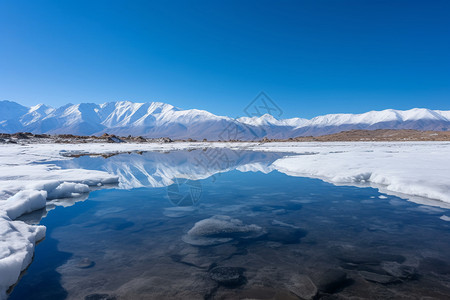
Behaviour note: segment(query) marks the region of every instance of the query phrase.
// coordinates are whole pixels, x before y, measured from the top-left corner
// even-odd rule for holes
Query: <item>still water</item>
[[[222,159],[211,162],[211,153],[200,150],[163,153],[155,152],[123,154],[107,157],[81,157],[54,163],[63,167],[105,170],[120,176],[119,186],[93,191],[88,196],[69,201],[62,200],[49,204],[48,209],[23,217],[27,222],[44,224],[47,228],[47,237],[36,248],[34,260],[10,295],[10,299],[311,299],[450,299],[450,223],[439,218],[449,210],[412,203],[400,198],[381,194],[374,188],[339,187],[314,179],[288,176],[273,169],[272,163],[287,154],[223,150],[219,154]]]

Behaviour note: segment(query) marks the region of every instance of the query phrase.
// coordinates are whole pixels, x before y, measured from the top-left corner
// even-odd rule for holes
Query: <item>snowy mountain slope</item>
[[[269,114],[265,114],[260,117],[243,117],[236,119],[240,122],[248,125],[257,126],[284,126],[299,127],[303,126],[307,124],[309,120],[300,118],[283,119],[279,120],[273,117],[273,116]]]
[[[298,118],[278,120],[269,115],[265,115],[251,118],[245,117],[237,119],[241,122],[250,125],[258,126],[266,131],[268,137],[277,138],[286,138],[300,136],[315,136],[335,133],[347,130],[358,129],[367,129],[371,130],[380,129],[405,129],[428,130],[450,130],[450,111],[436,111],[416,108],[410,110],[404,111],[389,109],[381,111],[373,111],[361,114],[332,114],[316,117],[310,120]]]
[[[55,134],[70,133],[80,135],[89,135],[93,133],[101,131],[106,127],[101,124],[101,119],[98,115],[97,109],[98,105],[89,103],[83,103],[75,105],[68,104],[52,111],[50,113],[35,121],[24,125],[23,131],[26,131],[36,133],[42,133]]]
[[[15,132],[21,129],[22,125],[19,120],[20,117],[28,112],[28,108],[17,103],[4,100],[6,101],[0,101],[0,132]]]
[[[17,103],[11,101],[3,100],[4,101],[0,101],[0,121],[15,119],[27,113],[29,110],[28,108]]]
[[[373,111],[361,114],[333,114],[316,117],[312,119],[304,126],[297,127],[294,131],[294,136],[306,136],[310,135],[314,136],[326,134],[330,134],[353,129],[365,129],[369,130],[382,129],[404,129],[427,130],[434,130],[441,131],[450,129],[450,115],[448,111],[436,111],[420,108],[413,109],[404,111],[389,109],[381,111]]]
[[[435,110],[435,112],[436,112],[447,119],[448,120],[450,120],[450,111]]]
[[[39,120],[44,118],[53,112],[56,109],[50,107],[43,104],[39,104],[30,108],[27,112],[27,113],[20,117],[20,122],[24,125],[26,126],[34,123],[39,121]]]
[[[334,133],[346,130],[359,129],[391,129],[450,130],[450,111],[431,110],[422,108],[416,108],[404,111],[391,109],[380,111],[372,111],[361,114],[332,114],[320,116],[311,119],[295,118],[279,120],[268,114],[257,117],[243,117],[235,119],[224,116],[218,116],[206,111],[197,109],[183,110],[162,102],[135,103],[127,101],[111,102],[98,105],[93,103],[69,104],[55,109],[42,104],[29,108],[11,101],[0,101],[0,132],[11,133],[22,131],[37,133],[58,134],[66,133],[80,135],[100,135],[104,133],[123,135],[140,135],[153,138],[164,137],[170,137],[174,139],[185,139],[189,138],[215,140],[258,140],[264,137],[273,138],[287,138],[301,136],[314,136]]]

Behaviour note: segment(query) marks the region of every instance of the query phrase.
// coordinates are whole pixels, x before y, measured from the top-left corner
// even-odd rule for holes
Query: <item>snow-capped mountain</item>
[[[25,132],[55,134],[69,133],[79,135],[99,135],[106,133],[121,135],[140,135],[153,138],[164,137],[179,139],[238,140],[257,140],[264,137],[273,138],[287,138],[301,136],[314,136],[334,133],[346,130],[357,129],[400,129],[437,130],[441,131],[450,129],[450,111],[443,111],[418,108],[404,111],[389,109],[381,111],[373,111],[361,114],[333,114],[316,117],[312,119],[295,118],[287,119],[277,119],[268,114],[257,117],[243,117],[236,119],[224,116],[218,116],[203,110],[192,109],[188,110],[183,110],[168,104],[158,102],[136,103],[125,101],[100,104],[86,103],[65,105],[56,109],[42,104],[29,108],[10,101],[0,101],[0,132],[6,133]]]

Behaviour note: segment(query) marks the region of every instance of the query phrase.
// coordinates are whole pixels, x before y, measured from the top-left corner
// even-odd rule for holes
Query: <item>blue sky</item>
[[[265,91],[284,112],[283,117],[311,117],[322,114],[343,112],[356,113],[389,108],[406,109],[417,107],[446,110],[450,108],[450,1],[364,1],[358,0],[296,1],[45,1],[0,0],[0,99],[16,101],[24,105],[42,103],[58,106],[68,103],[91,102],[100,103],[119,100],[166,102],[182,108],[197,108],[232,117],[244,115],[243,110],[260,91]]]

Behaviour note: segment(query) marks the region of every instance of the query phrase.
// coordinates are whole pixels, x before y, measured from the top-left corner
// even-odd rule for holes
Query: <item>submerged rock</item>
[[[301,229],[289,227],[273,227],[268,230],[267,238],[269,241],[282,243],[283,244],[292,244],[299,243],[301,238],[306,236],[306,231],[305,231]]]
[[[95,262],[92,261],[88,258],[84,258],[77,262],[76,266],[79,268],[85,269],[90,268],[94,266],[95,266]]]
[[[416,270],[414,267],[408,266],[403,265],[395,262],[383,262],[381,266],[383,270],[387,272],[390,275],[404,280],[407,279],[413,279],[416,275]]]
[[[228,259],[237,254],[241,254],[241,249],[239,249],[230,244],[226,245],[220,245],[216,247],[208,247],[207,249],[199,247],[185,246],[178,251],[174,251],[170,256],[173,261],[202,269],[208,270],[216,266],[216,263]]]
[[[182,240],[186,243],[195,246],[212,246],[221,244],[229,242],[233,240],[232,238],[221,238],[205,237],[191,236],[187,234],[182,237]]]
[[[244,268],[234,267],[216,267],[209,271],[210,278],[222,285],[230,287],[238,286],[243,284],[247,281],[243,274],[245,270]]]
[[[383,284],[389,284],[399,282],[399,279],[389,275],[381,274],[376,273],[367,271],[359,271],[359,274],[366,280],[372,282]]]
[[[351,282],[347,278],[346,272],[336,269],[330,269],[320,274],[314,276],[314,281],[316,284],[319,291],[325,293],[333,293],[347,286]]]
[[[394,254],[380,253],[359,251],[354,250],[352,251],[339,251],[338,249],[337,256],[341,261],[352,264],[357,265],[363,264],[370,265],[376,265],[380,264],[384,261],[396,262],[401,263],[405,261],[405,257],[401,255]]]
[[[115,300],[118,299],[114,296],[111,296],[107,294],[92,294],[85,296],[84,300]]]
[[[264,230],[259,226],[254,224],[248,225],[244,224],[241,220],[235,219],[228,216],[213,216],[213,217],[199,221],[195,224],[193,228],[189,230],[187,234],[182,238],[184,242],[198,246],[209,246],[229,242],[235,239],[247,239],[259,237],[264,234]]]
[[[285,283],[286,288],[291,292],[299,297],[303,299],[312,299],[316,296],[318,289],[307,275],[299,274],[295,274],[291,276],[290,276],[289,280]]]
[[[300,298],[288,290],[286,290],[274,287],[269,287],[257,285],[258,286],[245,286],[241,288],[237,289],[222,289],[216,292],[214,299],[245,299],[272,300],[276,299],[289,300],[297,300]]]
[[[241,221],[237,219],[234,219],[228,216],[213,216],[213,217],[206,219],[200,221],[196,223],[192,229],[188,231],[188,234],[194,236],[209,236],[226,237],[240,235],[244,236],[259,235],[262,231],[261,227],[253,224],[249,225],[246,225]]]

